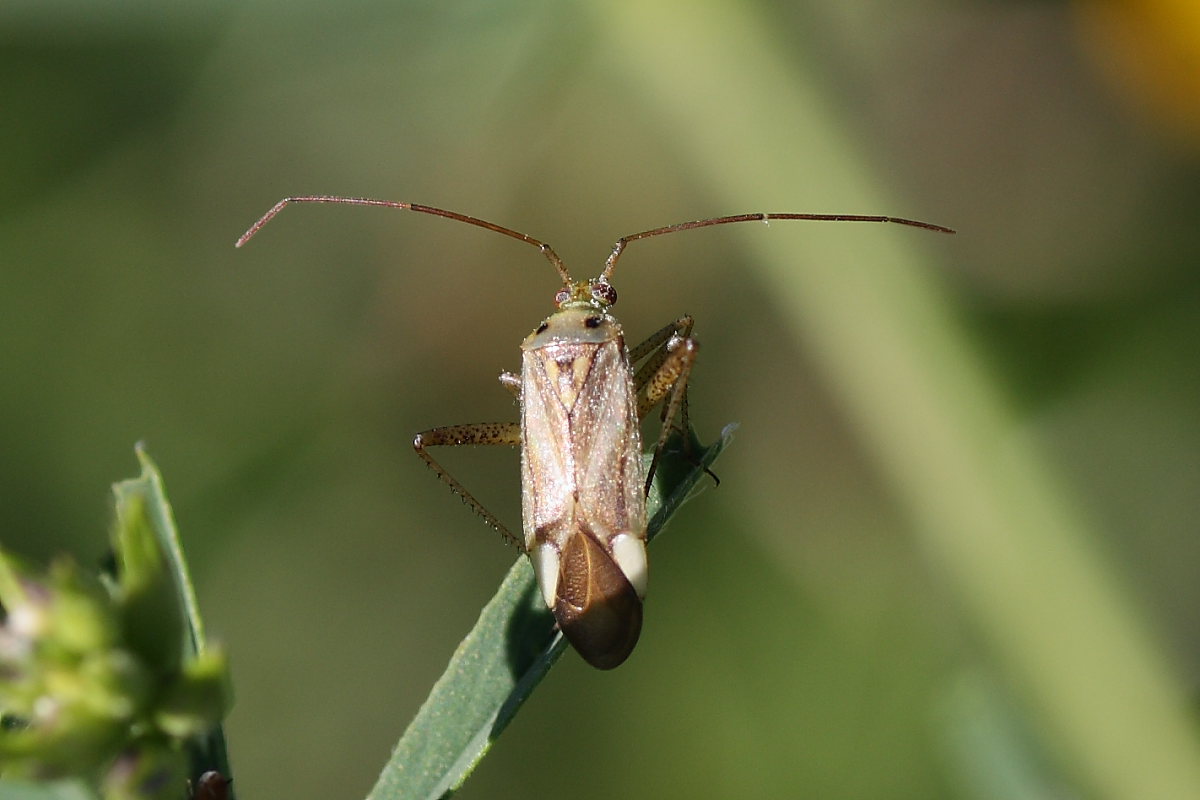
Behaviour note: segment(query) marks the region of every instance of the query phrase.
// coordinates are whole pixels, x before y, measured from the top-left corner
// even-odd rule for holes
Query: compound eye
[[[617,295],[616,291],[608,282],[599,281],[591,284],[591,291],[593,298],[608,306],[615,304],[617,299]]]
[[[555,296],[555,303],[557,306],[561,306],[571,299],[572,293],[568,287],[564,287],[557,292]]]

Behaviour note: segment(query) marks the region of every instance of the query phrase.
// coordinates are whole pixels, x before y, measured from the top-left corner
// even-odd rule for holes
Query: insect
[[[197,781],[191,794],[192,800],[229,800],[229,786],[233,780],[226,777],[219,772],[211,770],[203,773]]]
[[[687,230],[747,221],[793,220],[889,222],[950,234],[950,229],[919,221],[885,216],[805,213],[750,213],[679,223],[618,238],[598,277],[576,281],[552,247],[526,234],[460,213],[412,203],[334,196],[285,197],[256,222],[237,241],[239,248],[290,203],[332,203],[393,208],[439,216],[499,233],[532,245],[546,257],[563,282],[554,299],[556,309],[521,342],[521,374],[502,373],[499,382],[519,400],[521,421],[442,426],[421,432],[414,439],[415,452],[457,494],[490,525],[530,557],[543,599],[566,638],[589,664],[603,670],[623,664],[636,645],[641,631],[648,570],[646,551],[646,495],[672,428],[688,429],[686,389],[699,346],[692,336],[693,318],[683,314],[634,347],[626,347],[622,326],[610,311],[618,297],[609,280],[625,248],[634,241]],[[521,447],[523,537],[516,536],[434,459],[428,448],[465,445],[504,445]],[[661,403],[663,424],[648,468],[642,461],[640,422]]]

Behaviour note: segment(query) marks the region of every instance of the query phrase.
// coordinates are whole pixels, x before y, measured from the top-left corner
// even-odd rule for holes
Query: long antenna
[[[412,203],[365,198],[322,195],[287,197],[278,202],[248,229],[234,244],[239,249],[287,206],[294,203],[322,203],[385,207],[406,210],[438,216],[465,223],[508,236],[534,246],[548,259],[567,285],[571,283],[572,279],[562,260],[548,244],[525,234],[490,222],[453,211]]]
[[[719,225],[751,221],[790,220],[856,222],[894,223],[947,234],[955,234],[952,229],[926,222],[902,218],[878,215],[811,213],[780,213],[754,212],[679,223],[624,236],[617,240],[601,274],[599,280],[607,282],[610,277],[621,254],[629,243],[638,240],[683,231]]]
[[[237,241],[235,246],[240,248],[288,205],[294,203],[321,203],[384,207],[412,211],[442,217],[472,225],[516,239],[535,247],[545,256],[567,285],[572,284],[572,279],[562,260],[550,245],[521,232],[461,213],[413,203],[365,198],[322,195],[288,197],[280,200],[248,229]],[[955,230],[938,225],[910,219],[879,215],[812,213],[781,213],[753,212],[678,223],[624,236],[617,240],[598,280],[605,282],[609,280],[618,260],[628,244],[634,241],[677,232],[719,225],[753,221],[790,220],[892,223],[953,235]]]

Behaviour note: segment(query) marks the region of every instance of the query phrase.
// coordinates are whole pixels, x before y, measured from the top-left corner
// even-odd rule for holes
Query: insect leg
[[[445,483],[474,511],[507,540],[524,552],[524,541],[516,536],[475,498],[443,467],[429,454],[426,448],[434,446],[489,445],[519,446],[521,439],[520,426],[517,422],[481,423],[437,427],[417,434],[414,439],[413,446],[417,454],[435,473]]]
[[[684,315],[653,334],[630,352],[631,362],[635,363],[650,355],[638,370],[635,376],[635,385],[641,390],[645,387],[646,391],[641,393],[642,402],[639,406],[639,418],[643,418],[662,394],[657,394],[654,400],[645,399],[653,391],[649,387],[654,377],[668,357],[668,351],[672,337],[690,338],[694,320],[690,315]],[[685,434],[689,428],[688,409],[688,401],[685,384],[682,400],[678,406],[679,422],[678,428]],[[668,402],[663,408],[661,418],[664,424],[674,419],[675,413]]]
[[[511,372],[502,372],[498,378],[502,386],[509,391],[519,400],[521,396],[521,377]]]
[[[653,351],[662,349],[664,344],[669,341],[672,336],[677,335],[686,338],[690,336],[694,321],[691,316],[686,314],[652,334],[645,340],[631,349],[629,354],[631,362],[635,363],[643,359]],[[653,372],[665,357],[665,353],[662,353],[650,371],[646,372],[646,364],[639,370],[638,377],[645,371],[647,375]],[[642,386],[645,380],[638,380],[638,386]]]
[[[663,423],[647,475],[647,494],[671,431],[677,424],[686,435],[689,426],[686,393],[688,378],[700,345],[690,335],[695,320],[688,315],[684,315],[655,333],[630,351],[631,361],[647,358],[635,375],[635,384],[638,388],[638,418],[643,418],[656,405],[666,399],[662,414]]]

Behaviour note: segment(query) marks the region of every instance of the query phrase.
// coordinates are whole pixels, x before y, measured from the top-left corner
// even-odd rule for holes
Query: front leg
[[[516,536],[488,510],[427,452],[427,447],[439,446],[486,445],[520,446],[521,432],[519,422],[500,423],[480,423],[437,427],[417,434],[414,439],[413,446],[417,454],[435,473],[445,483],[474,511],[521,551],[525,550],[524,540]]]
[[[666,400],[662,414],[662,426],[647,475],[645,491],[647,495],[667,440],[678,418],[679,426],[686,436],[689,425],[687,409],[687,384],[699,347],[698,342],[690,336],[694,321],[690,315],[684,315],[655,333],[630,351],[630,358],[634,363],[643,358],[647,358],[635,375],[635,382],[638,392],[638,418],[643,419],[655,405]]]
[[[519,375],[506,371],[499,374],[499,380],[502,386],[509,391],[520,401],[521,395],[521,378]]]

